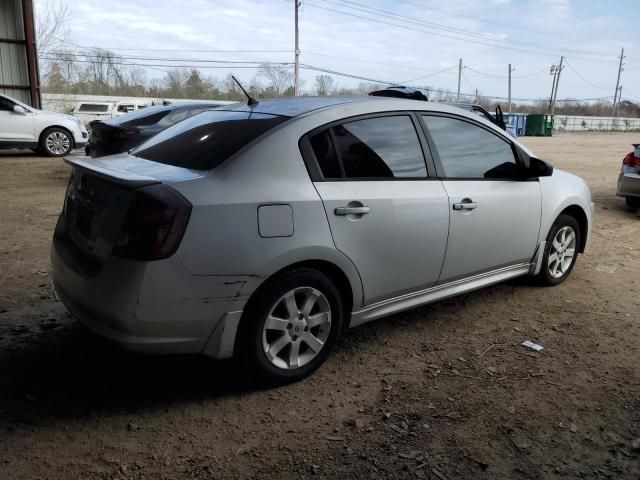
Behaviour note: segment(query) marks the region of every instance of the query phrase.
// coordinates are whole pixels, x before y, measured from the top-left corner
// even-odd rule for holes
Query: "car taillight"
[[[640,168],[640,157],[636,157],[634,151],[631,152],[630,152],[624,157],[623,161],[623,165],[626,165],[631,166],[636,168]]]
[[[131,203],[114,249],[114,255],[137,260],[148,261],[166,258],[174,254],[178,247],[186,228],[192,207],[190,203],[174,190],[164,185],[153,185],[142,188],[135,193]]]

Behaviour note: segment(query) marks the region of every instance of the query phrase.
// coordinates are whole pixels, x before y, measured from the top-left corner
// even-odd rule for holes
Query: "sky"
[[[474,93],[476,89],[484,96],[506,97],[508,90],[508,64],[512,64],[512,97],[516,100],[549,97],[552,80],[548,69],[565,55],[565,66],[561,76],[558,98],[590,99],[613,96],[621,47],[625,48],[624,68],[621,79],[623,99],[640,102],[640,0],[447,0],[303,0],[300,9],[300,60],[302,64],[370,79],[420,87],[443,88],[456,92],[459,58],[463,63],[461,89],[463,93]],[[230,64],[210,62],[292,62],[294,55],[294,5],[292,0],[73,0],[69,22],[69,40],[78,46],[106,48],[124,56],[133,64],[200,65],[204,75],[223,78],[230,72],[247,81],[255,75],[254,63]],[[302,69],[303,91],[312,91],[317,71]],[[334,75],[337,84],[346,87],[354,86],[363,80]],[[148,68],[148,78],[163,76],[162,70]]]

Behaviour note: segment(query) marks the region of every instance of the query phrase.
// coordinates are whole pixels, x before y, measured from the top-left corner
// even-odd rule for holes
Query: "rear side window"
[[[83,103],[85,104],[80,104],[78,111],[81,112],[85,112],[104,113],[108,112],[109,108],[109,105],[99,104],[89,104]]]
[[[132,151],[132,155],[165,164],[196,170],[208,170],[216,167],[253,140],[289,119],[288,117],[250,112],[212,110],[189,118],[166,129]]]
[[[313,150],[324,177],[328,179],[333,178],[422,178],[427,177],[426,165],[417,134],[411,118],[407,115],[399,115],[359,120],[332,127],[309,138]],[[331,132],[335,139],[335,148],[331,138]]]
[[[441,167],[446,177],[453,178],[515,178],[517,174],[517,165],[514,153],[510,143],[480,126],[454,118],[434,116],[422,116],[425,122],[439,155]]]
[[[330,179],[341,178],[342,174],[338,159],[331,136],[330,130],[328,129],[309,137],[309,140],[319,166],[324,178]]]

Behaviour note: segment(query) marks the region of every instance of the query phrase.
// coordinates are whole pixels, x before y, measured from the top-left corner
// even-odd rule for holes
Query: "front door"
[[[356,120],[333,126],[311,135],[309,140],[323,178],[314,183],[323,201],[336,247],[351,259],[360,273],[366,304],[429,287],[438,279],[445,253],[449,218],[447,195],[440,180],[428,176],[422,147],[413,117],[407,114],[393,114]]]
[[[527,180],[519,179],[519,162],[512,145],[506,138],[474,122],[450,116],[424,115],[424,120],[435,151],[436,164],[449,198],[450,220],[450,231],[445,259],[440,279],[441,283],[531,261],[538,243],[541,214],[541,200],[540,185],[537,179]]]
[[[13,109],[16,104],[7,98],[0,96],[0,142],[6,141],[25,142],[33,142],[37,140],[34,137],[34,122],[33,115],[30,111],[23,115],[15,112]]]

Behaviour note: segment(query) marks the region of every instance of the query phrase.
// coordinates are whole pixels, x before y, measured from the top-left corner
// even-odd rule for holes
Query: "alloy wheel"
[[[331,309],[327,297],[317,289],[310,287],[298,287],[287,292],[275,302],[265,321],[262,334],[262,344],[264,353],[267,359],[275,366],[282,369],[295,369],[304,366],[316,357],[323,349],[331,331]]]
[[[570,268],[575,255],[576,241],[576,234],[574,230],[571,226],[564,226],[555,235],[551,245],[548,257],[547,266],[550,275],[555,279],[562,277]]]
[[[51,132],[46,138],[45,144],[48,150],[52,153],[56,155],[60,155],[65,153],[69,150],[70,144],[70,140],[67,135],[61,132]]]

